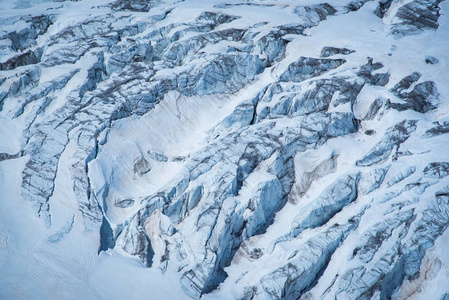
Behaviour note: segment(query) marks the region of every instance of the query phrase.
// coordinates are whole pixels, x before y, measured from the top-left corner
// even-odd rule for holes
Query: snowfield
[[[449,150],[449,3],[443,0],[243,0],[92,0],[88,1],[0,0],[0,299],[443,299],[449,299]]]

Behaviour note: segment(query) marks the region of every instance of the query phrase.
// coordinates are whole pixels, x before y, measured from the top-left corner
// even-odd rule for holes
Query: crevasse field
[[[78,1],[0,0],[0,299],[422,299],[449,300],[449,2],[442,0],[241,0],[159,0],[82,0]]]

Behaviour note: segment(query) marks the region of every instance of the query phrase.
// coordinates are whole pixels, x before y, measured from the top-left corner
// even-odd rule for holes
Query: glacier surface
[[[0,299],[445,299],[449,299],[449,230],[449,113],[449,2],[442,0],[243,0],[79,0],[0,0],[0,289]]]

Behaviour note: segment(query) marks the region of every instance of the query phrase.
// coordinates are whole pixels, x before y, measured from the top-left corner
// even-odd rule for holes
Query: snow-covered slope
[[[73,1],[1,0],[0,6],[0,299],[449,299],[449,232],[449,104],[449,3],[440,0],[222,1],[89,0]]]

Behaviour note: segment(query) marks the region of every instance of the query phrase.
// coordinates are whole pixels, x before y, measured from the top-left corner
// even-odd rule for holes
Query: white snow
[[[141,201],[147,196],[168,187],[183,169],[185,160],[220,135],[226,135],[229,129],[216,126],[238,106],[252,97],[286,70],[299,56],[318,57],[324,46],[346,47],[355,51],[344,67],[331,71],[341,75],[365,63],[368,54],[385,65],[379,72],[390,72],[391,76],[387,89],[417,69],[425,80],[434,80],[441,95],[439,109],[424,116],[415,112],[388,111],[381,120],[363,121],[358,133],[330,140],[319,148],[301,153],[295,157],[295,175],[299,178],[333,155],[338,155],[336,162],[338,171],[315,180],[303,196],[292,195],[265,234],[255,236],[244,242],[226,271],[229,276],[212,294],[204,295],[202,299],[234,299],[242,295],[243,287],[257,285],[262,276],[284,265],[291,253],[316,233],[335,224],[347,222],[349,217],[372,205],[357,230],[335,252],[326,270],[309,296],[319,300],[336,275],[359,263],[352,261],[343,266],[340,261],[348,261],[347,253],[368,228],[383,218],[397,200],[382,202],[385,190],[374,192],[350,204],[319,229],[307,229],[298,238],[273,245],[277,237],[287,234],[296,215],[339,176],[358,172],[355,162],[381,140],[386,129],[404,119],[447,120],[449,111],[449,56],[449,19],[449,2],[443,2],[439,30],[396,39],[388,33],[395,7],[410,1],[395,1],[389,15],[382,20],[373,14],[377,1],[368,2],[359,11],[333,17],[306,31],[307,36],[296,36],[288,46],[285,59],[258,76],[255,81],[232,96],[182,96],[176,92],[169,92],[154,109],[140,117],[134,116],[113,122],[109,131],[103,131],[99,139],[108,142],[99,146],[97,158],[88,164],[91,188],[99,200],[106,189],[107,218],[113,228],[129,220],[141,207]],[[135,257],[131,257],[118,249],[97,253],[100,241],[99,230],[87,231],[74,191],[70,170],[78,150],[73,139],[65,149],[60,159],[53,195],[50,199],[53,227],[47,228],[42,220],[35,216],[31,203],[21,198],[22,173],[29,156],[0,161],[0,299],[188,299],[181,287],[178,261],[171,262],[165,273],[159,267],[147,268]],[[103,16],[111,10],[105,6],[110,0],[52,2],[48,1],[0,0],[0,31],[19,30],[27,26],[24,21],[11,24],[5,19],[28,14],[37,15],[51,9],[58,12],[58,19],[48,33],[53,34],[82,19]],[[395,299],[439,299],[446,292],[449,273],[449,260],[445,251],[449,245],[449,232],[445,231],[428,252],[423,261],[419,278],[406,283],[394,294]],[[256,2],[275,6],[230,6],[219,11],[242,17],[228,24],[220,25],[217,29],[242,28],[262,22],[269,22],[253,30],[261,36],[269,32],[274,26],[298,23],[298,17],[291,13],[295,5],[317,4],[323,1],[283,1],[274,3],[263,1]],[[415,156],[405,157],[389,171],[388,178],[398,174],[413,163],[420,173],[428,161],[449,161],[446,135],[428,141],[410,140],[401,145],[401,149],[411,151]],[[17,154],[25,144],[22,134],[34,108],[28,106],[23,116],[11,120],[10,115],[16,107],[15,99],[6,99],[0,118],[0,153]],[[219,10],[213,6],[224,3],[220,0],[206,1],[194,0],[155,8],[150,14],[160,13],[175,5],[175,10],[162,22],[148,21],[150,16],[145,13],[117,12],[114,17],[134,14],[135,19],[156,23],[141,35],[157,27],[176,22],[187,23],[204,11]],[[77,68],[81,69],[58,94],[56,100],[36,119],[36,123],[64,106],[70,91],[81,85],[96,57],[89,53],[73,65],[43,69],[40,84]],[[245,207],[260,182],[275,178],[267,170],[273,162],[273,156],[259,165],[246,180],[238,196],[228,198],[223,205]],[[362,118],[375,98],[387,96],[383,88],[364,86],[354,106],[355,117]],[[179,230],[188,240],[191,252],[199,256],[206,251],[201,243],[205,234],[196,231],[192,220]],[[155,236],[152,240],[156,260],[164,254],[164,242],[158,235],[161,229],[156,227],[168,217],[161,215],[145,227]],[[150,164],[150,171],[140,176],[134,172],[134,163],[144,157]],[[228,44],[238,47],[239,43],[220,43],[201,49],[209,53],[223,52]],[[412,174],[389,191],[397,193],[417,178],[418,174]],[[247,255],[255,247],[267,253],[255,263]],[[149,157],[148,150],[166,155],[169,161],[163,163]],[[134,199],[134,205],[126,208],[115,207],[115,200]],[[439,65],[429,65],[423,61],[428,54],[439,58]],[[281,119],[276,126],[296,126],[296,120]],[[351,108],[347,105],[329,108],[333,112],[347,112]],[[214,178],[201,179],[208,190],[216,183]],[[0,62],[13,55],[4,51],[0,44]],[[376,130],[375,136],[369,138],[362,133],[368,129]],[[426,195],[438,192],[442,186],[436,185],[428,190]],[[376,255],[381,256],[391,244],[385,243]],[[39,37],[38,46],[48,43],[45,37]],[[191,219],[195,221],[200,211],[191,211]],[[344,5],[350,1],[328,1],[336,5]],[[416,206],[418,213],[425,209],[424,203]],[[10,77],[13,72],[2,71],[1,76]],[[62,45],[53,45],[45,50],[53,51]],[[398,199],[410,197],[405,191]],[[391,240],[395,240],[399,233],[396,229]],[[421,127],[416,134],[422,135],[425,131]],[[124,24],[118,21],[114,25],[119,27]],[[238,1],[224,1],[228,3],[242,3]],[[384,162],[375,167],[385,167]],[[226,168],[219,163],[216,168]],[[192,34],[182,38],[188,40]]]

